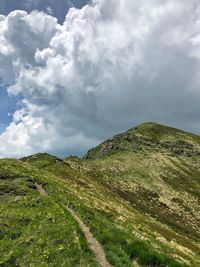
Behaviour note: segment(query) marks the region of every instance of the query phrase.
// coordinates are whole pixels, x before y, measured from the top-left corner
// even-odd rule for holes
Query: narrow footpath
[[[89,247],[94,254],[97,262],[103,267],[112,267],[112,265],[107,261],[104,250],[103,249],[99,242],[98,242],[90,231],[90,230],[83,222],[80,218],[72,209],[67,206],[64,206],[64,207],[72,216],[78,223],[82,231],[83,232],[89,246]],[[43,188],[42,186],[36,183],[35,184],[36,188],[41,195],[46,196],[47,194],[47,193]]]
[[[46,196],[47,194],[45,190],[43,189],[42,185],[39,185],[39,184],[35,182],[34,184],[37,190],[41,195]]]
[[[90,248],[94,253],[96,258],[96,261],[103,267],[111,267],[111,266],[107,260],[105,256],[104,250],[103,249],[99,242],[95,239],[93,235],[90,231],[90,230],[77,215],[73,210],[66,206],[64,207],[70,212],[73,217],[78,223],[81,229],[84,234]]]

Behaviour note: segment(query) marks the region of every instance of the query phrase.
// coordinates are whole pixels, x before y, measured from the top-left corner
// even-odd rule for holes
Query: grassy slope
[[[104,248],[108,259],[115,266],[133,266],[134,262],[146,266],[184,266],[184,264],[191,266],[200,266],[199,257],[200,252],[199,239],[199,174],[199,151],[200,137],[166,127],[153,124],[145,124],[135,129],[131,129],[126,133],[111,139],[89,152],[84,160],[71,157],[62,161],[55,157],[45,154],[39,154],[19,161],[15,160],[0,160],[0,203],[2,211],[1,230],[1,254],[0,266],[81,266],[97,266],[94,259],[78,226],[67,212],[63,208],[62,204],[70,203],[88,226]],[[29,179],[42,183],[48,194],[47,198],[40,196]]]
[[[147,224],[151,232],[155,234],[155,238],[161,238],[165,244],[178,249],[183,252],[190,254],[196,260],[200,252],[199,248],[200,234],[200,218],[199,214],[200,194],[200,137],[183,131],[161,125],[151,123],[147,123],[112,138],[88,152],[85,158],[93,170],[100,170],[99,175],[103,184],[111,189],[113,193],[121,199],[126,200],[132,208],[133,207],[146,217],[154,218],[162,227],[160,228],[154,223]],[[200,265],[198,260],[190,264],[196,266]]]
[[[43,197],[37,192],[32,181],[36,181],[41,184],[50,191],[53,190],[54,182],[55,177],[43,172],[42,171],[27,164],[16,160],[0,160],[0,207],[1,211],[0,222],[1,226],[0,231],[0,266],[79,266],[89,266],[98,266],[95,261],[93,256],[89,250],[86,242],[77,224],[63,207],[60,202],[59,195],[49,196]]]

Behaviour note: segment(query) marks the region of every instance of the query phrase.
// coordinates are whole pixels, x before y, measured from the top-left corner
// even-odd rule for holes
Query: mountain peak
[[[184,133],[184,131],[170,126],[154,122],[146,122],[139,125],[128,130],[128,132],[135,131],[139,132],[137,133],[141,133],[145,134],[147,133],[149,134],[153,132],[156,133],[156,132],[160,134],[163,133],[167,134]]]
[[[97,159],[106,156],[124,151],[138,153],[142,153],[146,150],[152,150],[150,151],[159,150],[163,153],[167,153],[173,156],[175,152],[178,155],[185,155],[189,156],[194,155],[200,155],[200,145],[198,148],[196,144],[200,144],[200,137],[191,133],[186,132],[182,130],[171,127],[153,122],[146,122],[128,130],[126,132],[116,135],[94,148],[88,151],[85,157],[87,159]]]

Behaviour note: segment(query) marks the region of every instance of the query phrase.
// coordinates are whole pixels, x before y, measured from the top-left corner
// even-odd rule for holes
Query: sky
[[[39,152],[47,152],[61,156],[74,155],[82,155],[90,148],[96,145],[106,138],[144,122],[151,121],[162,123],[200,134],[200,29],[200,3],[196,0],[117,0],[66,1],[40,0],[0,0],[0,7],[0,157],[20,157]]]

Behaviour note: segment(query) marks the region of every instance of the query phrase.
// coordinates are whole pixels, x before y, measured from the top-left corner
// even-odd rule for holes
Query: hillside
[[[72,157],[62,159],[46,154],[37,154],[20,160],[10,159],[0,160],[0,206],[1,210],[0,247],[0,266],[100,266],[84,235],[77,221],[65,206],[71,207],[73,211],[85,224],[102,247],[108,261],[113,266],[121,267],[136,266],[200,266],[200,149],[200,137],[196,135],[166,126],[153,123],[146,123],[113,137],[87,152],[83,159]],[[45,194],[41,194],[38,186],[44,190]]]

